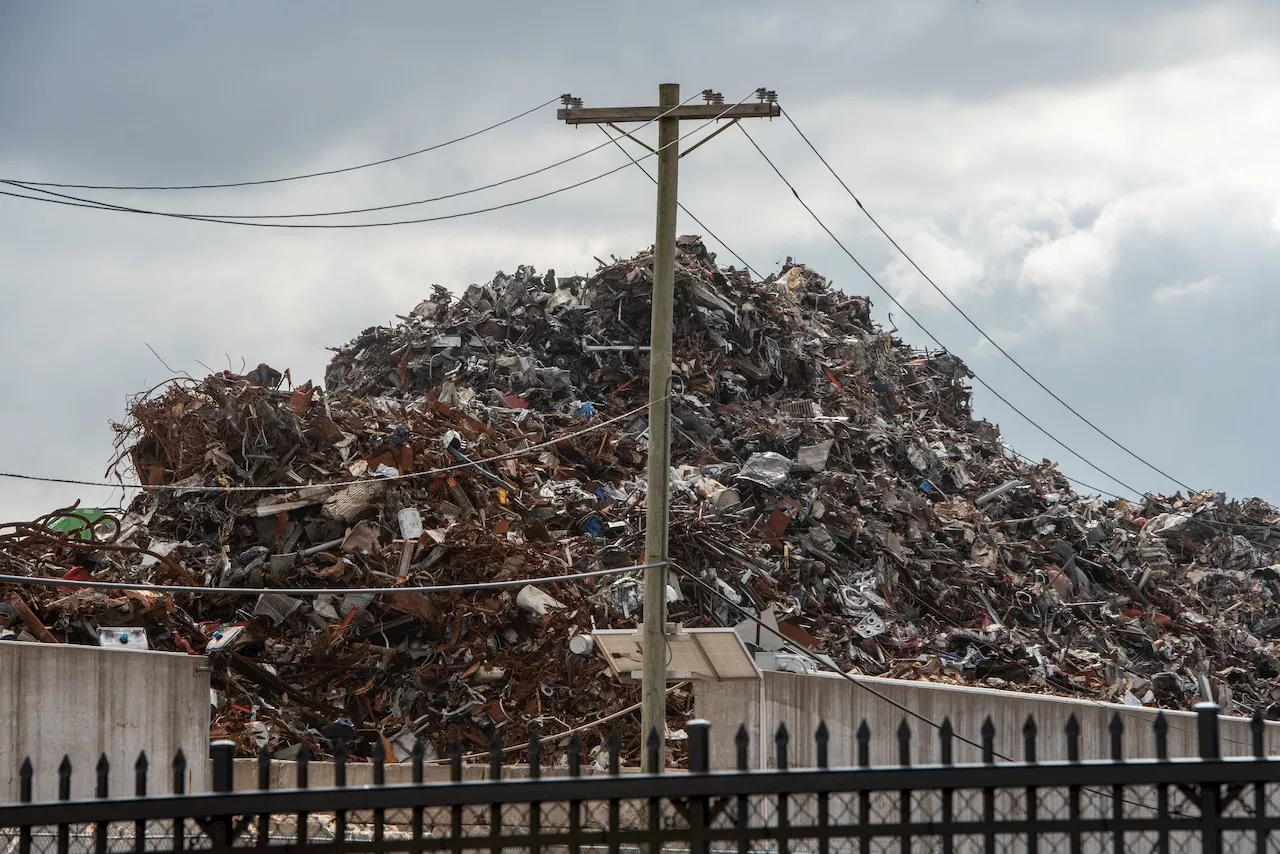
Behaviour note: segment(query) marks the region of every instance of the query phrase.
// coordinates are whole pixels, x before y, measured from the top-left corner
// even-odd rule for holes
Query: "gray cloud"
[[[812,3],[786,9],[763,3],[652,4],[643,8],[578,2],[492,4],[481,11],[455,4],[341,3],[6,4],[0,12],[0,175],[88,183],[238,180],[309,171],[395,154],[469,131],[568,90],[596,104],[651,101],[657,81],[681,79],[688,93],[713,85],[732,99],[769,84],[883,223],[984,326],[1055,390],[1137,450],[1187,482],[1280,498],[1266,451],[1275,410],[1262,382],[1276,354],[1280,171],[1273,154],[1280,112],[1273,86],[1280,52],[1265,40],[1280,20],[1274,3],[1083,3],[1034,6],[960,1],[911,4]],[[8,415],[0,423],[0,469],[98,478],[111,452],[107,419],[121,417],[127,397],[169,376],[144,341],[181,371],[263,360],[319,380],[329,347],[409,309],[436,282],[455,288],[523,263],[589,273],[593,255],[625,254],[652,242],[652,185],[631,166],[617,175],[545,201],[482,216],[384,231],[308,232],[243,229],[0,200],[0,347],[8,367],[0,384]],[[110,196],[171,210],[306,211],[379,204],[456,191],[541,166],[604,140],[595,130],[561,128],[546,112],[488,136],[377,170],[251,190]],[[889,248],[785,124],[758,122],[750,130],[858,256],[945,342],[1037,421],[1136,488],[1173,488],[1059,409],[985,344]],[[682,200],[760,270],[793,255],[815,265],[848,290],[871,294],[886,321],[889,303],[826,239],[737,134],[728,134],[682,163]],[[534,180],[399,214],[459,212],[546,191],[626,162],[609,148]],[[1060,458],[1069,474],[1118,490],[979,390],[977,405],[1027,455]],[[85,493],[73,488],[4,483],[0,515],[25,517]],[[895,309],[902,334],[919,345],[928,341]]]

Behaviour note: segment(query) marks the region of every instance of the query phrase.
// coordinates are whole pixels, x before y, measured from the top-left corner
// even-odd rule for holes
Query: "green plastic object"
[[[97,508],[78,508],[60,517],[48,525],[49,530],[60,533],[71,535],[78,539],[87,541],[92,539],[92,529],[108,515],[105,511]]]

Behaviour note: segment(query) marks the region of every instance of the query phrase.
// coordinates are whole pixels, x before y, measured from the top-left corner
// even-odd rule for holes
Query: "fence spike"
[[[257,756],[257,779],[258,789],[262,791],[270,790],[270,770],[271,754],[265,742],[259,746]]]
[[[20,779],[20,801],[23,803],[30,803],[33,799],[33,782],[34,770],[30,758],[27,756],[22,764],[19,775]]]
[[[1022,730],[1024,739],[1024,759],[1027,764],[1034,764],[1038,761],[1036,753],[1038,728],[1033,715],[1029,714],[1024,725]]]
[[[423,783],[425,778],[424,772],[426,744],[421,738],[415,738],[414,746],[411,753],[412,767],[412,781],[417,784]]]
[[[59,800],[69,800],[71,783],[72,765],[68,755],[65,754],[58,768],[59,782]]]
[[[609,771],[610,775],[617,776],[620,774],[620,751],[621,745],[620,736],[616,728],[611,730],[608,736],[607,746]]]
[[[897,733],[899,753],[899,765],[903,767],[909,767],[911,764],[911,728],[905,717],[901,721]]]
[[[789,766],[789,732],[784,722],[779,724],[775,735],[776,767],[780,770],[788,770]]]
[[[96,773],[96,792],[95,796],[98,798],[104,798],[108,797],[108,792],[110,763],[105,751],[100,756],[95,769]]]
[[[452,782],[461,782],[463,774],[463,746],[460,736],[455,736],[450,745],[450,754],[451,778]]]
[[[650,730],[645,742],[645,749],[647,753],[647,764],[653,774],[660,774],[662,771],[659,761],[660,746],[661,744],[657,728],[655,727]]]
[[[540,731],[538,727],[534,726],[530,728],[527,752],[528,776],[532,779],[540,778],[541,748]]]
[[[818,726],[815,732],[815,742],[817,758],[817,767],[824,769],[829,768],[829,749],[830,733],[824,721],[821,721]]]
[[[1124,725],[1120,713],[1117,712],[1113,714],[1112,719],[1109,725],[1110,741],[1110,751],[1112,761],[1119,762],[1123,760],[1123,745],[1122,740],[1124,729]]]
[[[576,732],[570,738],[568,749],[568,756],[569,776],[578,778],[581,774],[581,764],[583,745],[580,733]]]
[[[1265,720],[1261,710],[1255,710],[1250,723],[1250,727],[1252,736],[1252,745],[1254,757],[1260,759],[1265,758],[1266,754],[1264,741],[1265,729]]]
[[[1153,724],[1153,731],[1155,739],[1156,753],[1157,760],[1168,761],[1168,751],[1167,737],[1169,726],[1168,721],[1163,711],[1159,711]]]
[[[296,762],[296,787],[300,789],[307,789],[309,784],[308,774],[310,755],[310,748],[307,742],[303,741],[300,745]]]
[[[953,745],[954,729],[949,717],[945,717],[939,729],[940,749],[940,761],[942,765],[951,765],[953,761]]]
[[[871,732],[865,717],[861,722],[856,734],[857,752],[857,762],[858,766],[863,768],[870,767],[870,746]]]
[[[180,747],[176,752],[172,761],[172,793],[176,795],[185,794],[186,785],[187,760],[183,751]]]
[[[147,791],[147,779],[149,768],[149,761],[147,756],[145,750],[141,750],[135,763],[135,797],[142,797],[146,795]]]
[[[993,721],[991,717],[987,715],[981,729],[983,762],[986,764],[994,764],[995,759],[994,754],[994,740],[996,733],[996,729]]]
[[[491,737],[489,746],[490,774],[490,779],[499,781],[502,777],[503,757],[503,748],[501,731],[496,728]]]
[[[385,776],[386,748],[380,733],[375,741],[371,754],[372,764],[372,775],[373,785],[377,786],[381,786],[385,785]]]
[[[1080,762],[1079,744],[1080,726],[1077,716],[1073,713],[1070,716],[1065,726],[1064,731],[1067,741],[1068,761],[1074,763]]]

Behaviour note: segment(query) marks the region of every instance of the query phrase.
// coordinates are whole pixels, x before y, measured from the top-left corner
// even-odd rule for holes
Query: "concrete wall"
[[[712,722],[711,747],[713,769],[732,769],[737,761],[734,740],[739,723],[745,724],[752,740],[749,755],[752,768],[775,766],[774,733],[782,722],[790,733],[789,762],[796,767],[812,766],[815,760],[813,733],[824,719],[830,732],[829,752],[831,765],[853,765],[856,758],[856,728],[866,718],[872,732],[871,755],[872,765],[898,764],[897,731],[905,713],[837,674],[799,674],[765,671],[762,680],[696,684],[695,714]],[[996,727],[995,752],[1017,760],[1024,757],[1022,727],[1031,714],[1038,725],[1037,757],[1041,762],[1067,759],[1063,730],[1070,715],[1075,714],[1081,725],[1082,759],[1109,759],[1109,727],[1113,714],[1120,710],[1125,727],[1124,745],[1126,758],[1154,758],[1153,724],[1157,710],[996,690],[858,676],[857,682],[936,723],[949,716],[956,733],[980,744],[982,722],[990,714]],[[1167,712],[1169,753],[1171,757],[1198,756],[1195,712]],[[938,729],[908,716],[912,732],[912,762],[918,765],[938,762]],[[1252,742],[1248,719],[1221,718],[1221,738],[1223,755],[1250,755]],[[957,740],[953,741],[953,760],[958,763],[981,762],[980,750]],[[1280,750],[1280,734],[1271,723],[1265,738],[1269,752]]]
[[[180,747],[188,759],[188,791],[200,791],[206,787],[210,716],[210,675],[203,657],[148,651],[128,651],[64,644],[0,642],[0,803],[17,801],[19,794],[19,768],[27,756],[34,766],[34,794],[36,801],[57,799],[58,766],[66,754],[72,761],[72,798],[93,797],[96,783],[95,765],[104,752],[111,764],[109,792],[113,795],[134,792],[135,762],[144,749],[149,760],[148,790],[153,793],[171,792],[171,760]]]
[[[234,763],[233,786],[236,791],[258,790],[258,764],[255,758],[237,758]],[[269,788],[273,790],[296,788],[297,763],[293,761],[271,760],[269,774]],[[333,786],[334,781],[334,765],[328,761],[314,760],[308,763],[308,783],[310,788]],[[372,786],[372,764],[362,761],[347,764],[347,786],[352,787]],[[412,767],[410,762],[401,763],[388,763],[385,767],[385,784],[390,785],[412,784]],[[448,783],[451,778],[451,770],[448,764],[437,763],[424,765],[424,779],[426,783]],[[464,764],[463,769],[463,781],[481,781],[489,779],[489,767],[481,764]],[[528,765],[504,765],[503,779],[527,779]],[[543,767],[540,772],[541,778],[567,777],[567,767]],[[606,773],[595,770],[590,762],[583,762],[583,777]],[[639,768],[623,767],[619,770],[624,776],[639,773]],[[684,773],[682,769],[670,769],[665,773]]]

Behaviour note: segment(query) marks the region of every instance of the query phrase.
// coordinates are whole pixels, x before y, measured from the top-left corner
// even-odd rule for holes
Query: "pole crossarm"
[[[681,120],[741,119],[746,118],[774,118],[782,115],[779,103],[739,104],[727,109],[722,105],[710,104],[697,104],[681,106],[668,113],[671,108],[662,106],[642,107],[568,108],[557,110],[557,118],[571,125],[653,121],[667,113],[665,117]]]

